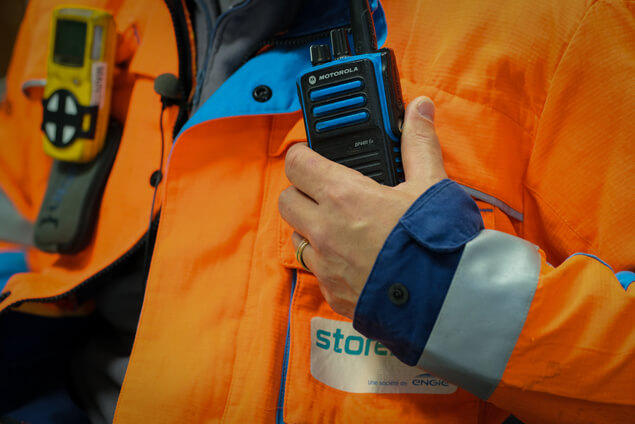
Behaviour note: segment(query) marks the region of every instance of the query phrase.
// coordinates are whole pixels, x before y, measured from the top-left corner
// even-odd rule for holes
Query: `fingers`
[[[402,158],[407,182],[428,187],[442,179],[447,177],[443,164],[441,149],[434,126],[434,120],[435,110],[434,105],[428,97],[419,97],[412,101],[406,109],[402,136],[401,140],[402,148]]]
[[[324,191],[334,181],[340,181],[345,180],[353,175],[357,174],[357,172],[329,160],[318,154],[301,142],[290,147],[285,160],[285,171],[288,179],[295,187],[305,194],[319,203],[323,196]]]
[[[318,219],[318,207],[317,203],[294,187],[292,186],[284,190],[280,195],[278,199],[278,208],[282,218],[293,228],[297,231],[303,234],[308,234],[310,228]]]

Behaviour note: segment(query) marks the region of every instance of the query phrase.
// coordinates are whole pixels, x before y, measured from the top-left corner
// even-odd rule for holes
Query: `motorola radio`
[[[327,44],[310,46],[310,56],[313,67],[298,77],[297,86],[305,122],[305,126],[309,147],[327,158],[356,170],[382,184],[394,186],[404,181],[400,141],[404,112],[404,107],[394,53],[388,48],[377,49],[376,35],[368,0],[350,0],[351,24],[354,54],[350,50],[347,29],[333,29],[330,34],[332,51]]]
[[[91,162],[102,149],[108,126],[111,90],[116,42],[116,31],[113,17],[108,12],[96,9],[61,6],[53,11],[47,66],[47,77],[43,101],[43,118],[42,125],[44,149],[46,153],[56,159],[68,162]]]

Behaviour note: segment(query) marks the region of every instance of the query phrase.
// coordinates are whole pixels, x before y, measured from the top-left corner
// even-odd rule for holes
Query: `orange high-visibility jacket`
[[[485,301],[480,308],[493,311],[493,322],[472,323],[473,334],[465,344],[460,338],[449,344],[444,372],[404,367],[380,344],[364,337],[325,303],[314,277],[298,269],[290,239],[291,230],[277,214],[277,195],[289,184],[284,175],[284,153],[290,144],[306,139],[293,84],[298,71],[309,67],[306,49],[274,48],[253,58],[228,79],[187,124],[172,147],[163,186],[162,214],[141,318],[115,422],[404,422],[501,422],[511,413],[526,422],[629,422],[635,417],[635,336],[630,319],[635,303],[631,273],[635,268],[633,142],[635,134],[632,72],[635,65],[635,3],[627,1],[562,1],[430,2],[409,0],[383,2],[388,33],[385,45],[395,49],[405,99],[426,94],[437,104],[436,123],[448,174],[477,200],[486,228],[539,245],[535,287],[523,310],[504,311]],[[11,292],[0,307],[65,294],[117,260],[145,232],[151,193],[146,181],[155,163],[140,156],[155,154],[158,161],[158,122],[151,118],[151,81],[135,75],[126,124],[132,151],[120,151],[106,191],[96,236],[88,250],[76,256],[40,260],[37,272],[15,276],[4,289]],[[493,281],[503,284],[519,265],[502,260],[490,268]],[[500,327],[499,317],[512,317],[519,326],[514,338],[487,329]],[[30,191],[2,173],[1,185],[15,199]],[[273,94],[268,102],[256,102],[251,93],[259,85],[271,86]],[[158,7],[152,10],[166,19],[153,36],[166,41],[167,12]],[[497,297],[517,306],[516,291],[510,290]],[[501,344],[512,347],[506,358],[498,354]],[[475,369],[486,359],[494,371]],[[384,14],[374,12],[379,32]],[[478,388],[483,384],[493,389],[484,396]],[[435,327],[449,322],[441,315]],[[134,56],[139,58],[145,37]]]
[[[159,129],[160,98],[153,89],[154,79],[163,72],[178,74],[177,52],[173,32],[165,30],[173,26],[166,6],[150,7],[149,2],[128,0],[78,0],[73,5],[106,9],[113,14],[117,28],[118,40],[112,99],[111,115],[125,126],[120,146],[103,195],[97,228],[89,246],[75,255],[49,254],[32,249],[28,253],[29,265],[33,272],[16,276],[5,288],[0,309],[19,306],[20,310],[56,316],[76,311],[77,301],[73,288],[109,275],[133,252],[143,249],[154,189],[150,183],[150,176],[160,166],[161,136]],[[35,220],[47,185],[51,159],[43,152],[40,125],[42,118],[42,92],[27,86],[46,78],[46,64],[49,30],[52,11],[59,1],[30,1],[17,38],[7,76],[7,95],[0,107],[0,132],[3,141],[0,145],[0,186],[20,213],[29,220]],[[164,117],[166,150],[171,144],[170,130],[177,111],[173,107],[167,109]],[[51,303],[57,298],[63,298],[63,303]],[[35,298],[41,299],[36,303],[27,301]]]

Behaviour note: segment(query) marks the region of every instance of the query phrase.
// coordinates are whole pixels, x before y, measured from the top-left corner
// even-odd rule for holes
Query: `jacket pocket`
[[[351,321],[336,314],[323,299],[316,277],[299,269],[292,302],[289,352],[284,404],[284,421],[288,423],[310,422],[315,423],[403,422],[432,423],[464,423],[477,422],[480,400],[448,382],[438,378],[417,367],[410,367],[402,363],[381,343],[368,339],[353,329]]]

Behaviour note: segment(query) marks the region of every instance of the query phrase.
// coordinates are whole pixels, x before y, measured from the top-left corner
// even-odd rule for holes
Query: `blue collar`
[[[300,109],[295,82],[298,75],[303,71],[311,67],[308,44],[297,47],[278,47],[256,56],[247,62],[229,77],[185,124],[177,138],[185,131],[194,126],[210,120],[235,116],[290,113]],[[286,36],[295,37],[350,24],[348,2],[339,0],[323,0],[321,1],[307,1],[300,12],[295,24]],[[384,11],[378,0],[370,0],[379,47],[385,43],[387,30]],[[263,85],[271,88],[272,96],[267,102],[259,102],[254,99],[253,92],[255,88]],[[314,44],[325,44],[328,40],[317,40]]]

